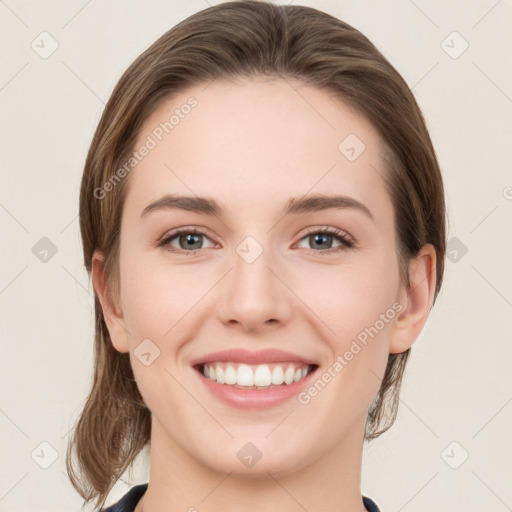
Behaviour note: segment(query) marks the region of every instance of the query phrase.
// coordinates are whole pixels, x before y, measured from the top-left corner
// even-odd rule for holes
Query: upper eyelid
[[[330,227],[326,227],[320,228],[312,227],[314,228],[308,228],[308,231],[302,236],[301,240],[307,236],[314,233],[327,233],[339,237],[344,238],[351,242],[355,243],[357,241],[349,233],[344,230],[339,228]]]

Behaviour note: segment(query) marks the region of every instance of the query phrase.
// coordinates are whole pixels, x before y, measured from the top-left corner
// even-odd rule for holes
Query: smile
[[[256,351],[252,351],[240,348],[231,348],[204,355],[194,359],[190,363],[201,383],[214,398],[232,407],[246,409],[272,408],[291,399],[302,391],[311,380],[313,375],[319,367],[318,361],[309,357],[273,348]]]
[[[314,369],[315,365],[304,364],[297,362],[278,363],[251,365],[232,362],[215,362],[206,364],[200,366],[199,369],[205,377],[220,384],[241,388],[260,389],[268,389],[277,386],[290,385],[303,379]]]

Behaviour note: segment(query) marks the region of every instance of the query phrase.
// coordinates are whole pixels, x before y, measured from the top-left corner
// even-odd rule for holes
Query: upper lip
[[[289,352],[276,349],[268,349],[256,351],[251,351],[243,349],[232,348],[212,353],[196,359],[191,362],[192,366],[209,363],[218,362],[231,362],[251,364],[260,364],[286,362],[296,362],[306,364],[317,364],[314,360]]]

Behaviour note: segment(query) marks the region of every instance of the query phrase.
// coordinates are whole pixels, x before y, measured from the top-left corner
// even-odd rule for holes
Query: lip
[[[244,363],[253,365],[270,363],[293,362],[305,364],[318,365],[317,361],[289,352],[276,349],[268,349],[257,351],[251,351],[243,349],[237,349],[233,348],[211,353],[205,356],[198,358],[191,362],[192,366],[202,365],[207,363],[222,362]]]
[[[285,384],[266,389],[243,389],[224,384],[220,384],[206,377],[196,368],[194,372],[210,392],[218,399],[231,406],[242,409],[261,409],[274,407],[290,399],[300,393],[305,387],[309,386],[313,375],[316,374],[317,365],[307,376],[300,380],[288,385]]]
[[[289,352],[276,349],[269,349],[254,351],[233,348],[208,354],[191,362],[194,372],[205,386],[216,398],[233,407],[244,409],[258,409],[274,407],[295,396],[310,384],[312,378],[319,366],[318,361]],[[262,364],[290,362],[314,366],[305,378],[288,385],[285,384],[266,389],[244,389],[224,384],[220,384],[204,376],[201,370],[206,363],[226,362],[241,363],[255,365]]]

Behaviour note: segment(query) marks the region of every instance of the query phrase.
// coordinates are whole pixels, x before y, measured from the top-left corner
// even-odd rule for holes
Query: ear
[[[101,304],[103,314],[110,336],[114,348],[120,352],[129,352],[128,332],[125,326],[124,318],[120,306],[116,304],[110,289],[108,287],[104,266],[104,258],[101,252],[95,250],[92,260],[92,279],[94,288]]]
[[[402,353],[412,346],[421,333],[428,318],[433,302],[436,283],[436,252],[433,244],[425,244],[415,259],[410,262],[409,269],[410,286],[402,285],[398,301],[403,305],[404,309],[394,322],[389,349],[389,353]]]

